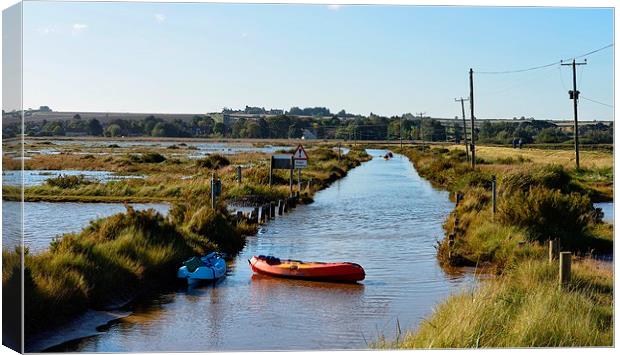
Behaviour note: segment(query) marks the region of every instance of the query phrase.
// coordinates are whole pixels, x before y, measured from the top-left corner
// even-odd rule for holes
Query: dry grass
[[[613,346],[613,273],[611,268],[604,268],[596,261],[585,259],[574,263],[572,280],[566,288],[558,287],[558,264],[534,260],[524,261],[499,278],[486,281],[476,289],[451,296],[436,309],[432,316],[422,322],[417,329],[394,341],[380,340],[374,347],[387,349],[429,348],[550,347],[599,346]]]
[[[511,158],[518,160],[519,157],[535,164],[558,164],[567,167],[571,167],[575,165],[575,156],[573,150],[559,149],[549,149],[531,148],[515,149],[511,147],[481,146],[476,146],[477,157],[481,158],[489,162],[496,162]],[[580,151],[580,165],[584,168],[606,168],[613,167],[613,153],[606,151],[596,151],[588,150],[586,151]],[[463,145],[446,146],[450,149],[455,149],[464,150]]]

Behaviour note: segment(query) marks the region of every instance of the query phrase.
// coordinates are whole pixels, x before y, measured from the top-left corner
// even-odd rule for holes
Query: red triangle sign
[[[294,159],[297,160],[307,160],[308,158],[308,156],[302,145],[300,144],[294,154]]]

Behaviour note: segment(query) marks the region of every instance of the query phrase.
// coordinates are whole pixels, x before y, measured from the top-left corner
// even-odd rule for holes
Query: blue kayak
[[[178,278],[187,279],[188,283],[191,284],[203,281],[212,281],[224,277],[226,272],[226,262],[220,254],[216,252],[213,252],[205,256],[199,257],[193,257],[183,263],[184,265],[180,267],[177,274]]]

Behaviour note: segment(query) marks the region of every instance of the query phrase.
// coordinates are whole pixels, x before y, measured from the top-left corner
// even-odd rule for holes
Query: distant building
[[[50,106],[40,106],[38,111],[41,112],[52,112],[52,110],[48,107]]]
[[[267,111],[267,114],[272,115],[282,115],[284,114],[284,110],[280,109],[269,109],[271,110]]]

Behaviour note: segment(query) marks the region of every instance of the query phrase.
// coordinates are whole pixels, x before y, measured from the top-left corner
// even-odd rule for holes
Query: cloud
[[[342,9],[343,5],[335,4],[330,4],[332,5],[327,5],[327,8],[332,11],[338,11],[341,7]]]
[[[166,16],[162,14],[155,14],[154,16],[155,20],[159,23],[162,23],[166,21]]]
[[[82,32],[89,27],[88,26],[88,25],[80,23],[76,23],[72,25],[72,32],[74,35],[78,34]]]

